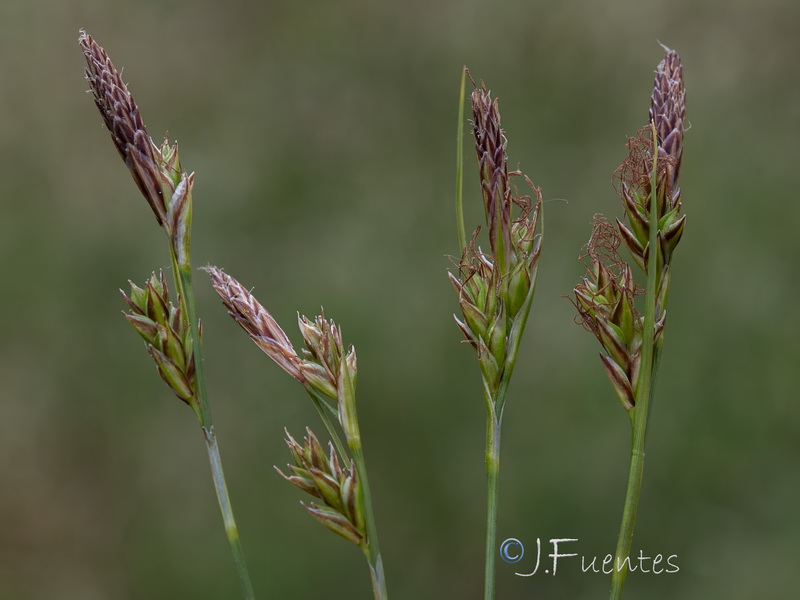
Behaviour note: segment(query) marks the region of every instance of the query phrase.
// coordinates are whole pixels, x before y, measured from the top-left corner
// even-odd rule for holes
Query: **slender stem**
[[[498,484],[500,464],[500,450],[501,416],[495,413],[495,402],[487,395],[486,463],[487,481],[487,523],[485,555],[484,600],[493,600],[495,596],[495,569],[496,535],[498,504]]]
[[[255,596],[249,576],[243,552],[239,538],[238,529],[235,521],[225,480],[221,460],[213,426],[202,428],[203,434],[207,447],[213,480],[224,524],[226,534],[234,559],[242,588],[244,599],[249,600],[254,600]]]
[[[365,523],[369,550],[367,558],[371,569],[373,588],[375,600],[388,600],[388,595],[380,552],[376,525],[367,474],[366,464],[359,434],[358,436],[348,440],[355,464],[361,488],[363,500]]]
[[[191,267],[187,265],[183,268],[178,267],[173,253],[171,251],[173,268],[177,273],[176,284],[184,306],[184,314],[191,327],[197,389],[197,399],[198,405],[195,410],[201,425],[208,451],[212,474],[226,534],[236,566],[245,600],[254,600],[255,597],[245,561],[223,473],[221,460],[214,432],[205,379],[203,355],[192,281]]]
[[[358,501],[359,507],[363,511],[364,523],[366,531],[366,541],[361,544],[370,567],[375,600],[387,600],[388,597],[372,502],[356,407],[355,392],[346,357],[343,357],[340,366],[338,391],[339,397],[339,409],[338,414],[357,473],[360,496]]]
[[[466,245],[466,240],[463,210],[463,152],[465,89],[465,85],[467,69],[463,67],[460,88],[458,119],[457,142],[457,158],[456,179],[455,194],[457,226],[457,231],[460,251],[463,255]]]
[[[177,273],[176,281],[180,283],[179,293],[183,303],[183,313],[191,328],[196,383],[197,387],[198,418],[202,427],[209,428],[213,426],[208,397],[204,369],[204,363],[202,349],[202,342],[199,329],[199,322],[197,314],[192,279],[191,267],[187,265],[183,268],[178,267],[173,254],[173,267]]]
[[[367,556],[373,590],[374,600],[388,600],[388,593],[386,587],[381,558],[379,556],[377,560],[377,565],[373,565],[370,561],[369,555],[369,551],[365,549],[365,556]]]
[[[508,349],[502,377],[493,398],[485,381],[484,385],[485,399],[487,407],[486,456],[487,482],[487,526],[485,556],[485,581],[484,594],[485,600],[493,600],[495,591],[495,570],[496,528],[497,520],[500,459],[500,447],[502,416],[508,389],[517,358],[522,336],[531,308],[538,280],[538,262],[534,267],[530,290],[523,306],[514,320],[508,339]],[[544,224],[542,219],[542,236]]]
[[[657,197],[657,161],[658,157],[657,132],[651,122],[654,147],[654,155],[651,176],[651,190],[649,212],[649,249],[641,358],[641,372],[635,388],[635,400],[630,468],[625,502],[612,575],[612,585],[610,600],[620,600],[628,569],[628,562],[637,514],[643,475],[646,438],[650,401],[654,393],[653,376],[655,368],[654,351],[655,316],[656,295],[658,278],[657,267],[658,252],[657,248],[658,220]]]
[[[616,600],[620,598],[627,573],[627,564],[625,560],[629,555],[638,508],[644,464],[644,454],[639,447],[634,434],[632,441],[631,457],[625,503],[612,573],[612,588],[610,598]]]

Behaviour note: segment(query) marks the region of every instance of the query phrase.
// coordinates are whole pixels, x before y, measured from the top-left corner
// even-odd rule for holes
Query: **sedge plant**
[[[610,599],[620,599],[626,578],[643,477],[646,438],[655,387],[656,376],[663,347],[673,253],[683,234],[685,223],[677,180],[681,164],[685,114],[685,94],[680,57],[674,50],[665,48],[665,56],[657,67],[649,114],[650,123],[628,142],[628,156],[615,173],[616,188],[622,200],[626,221],[618,219],[613,223],[601,216],[595,217],[591,236],[583,254],[588,260],[586,277],[574,288],[575,304],[581,321],[598,339],[602,347],[601,362],[630,421],[632,436],[630,467],[622,520],[615,553]],[[631,266],[620,257],[618,250],[623,243],[646,280],[642,289],[637,284]],[[643,313],[638,309],[636,296],[643,295]]]
[[[162,271],[153,274],[142,288],[131,282],[129,295],[121,292],[131,311],[124,316],[143,339],[160,375],[177,397],[190,407],[198,420],[207,450],[214,484],[228,541],[234,558],[245,600],[252,600],[254,596],[224,475],[209,404],[204,372],[202,349],[202,331],[196,310],[190,256],[194,175],[182,171],[176,143],[171,146],[166,140],[159,148],[148,135],[138,107],[124,82],[103,48],[88,34],[81,32],[79,42],[87,63],[85,74],[98,109],[117,149],[142,194],[147,201],[167,239],[173,278],[175,304],[171,301],[166,277]]]
[[[620,599],[627,574],[642,481],[646,435],[664,337],[673,253],[682,236],[685,224],[677,180],[681,162],[685,114],[685,95],[680,57],[667,48],[656,72],[648,125],[628,140],[628,157],[615,173],[616,188],[622,200],[626,221],[595,216],[590,239],[585,248],[586,274],[573,291],[580,321],[601,341],[601,362],[631,423],[632,441],[629,477],[612,578],[611,600]],[[500,121],[499,104],[482,83],[471,92],[472,125],[489,252],[478,246],[480,226],[467,238],[463,213],[463,128],[466,78],[470,75],[465,67],[461,78],[456,179],[456,220],[460,255],[449,277],[457,293],[461,316],[454,318],[467,343],[476,351],[486,411],[485,460],[487,479],[484,600],[495,598],[495,569],[501,429],[507,394],[536,290],[543,232],[542,193],[520,170],[509,170],[506,137]],[[87,62],[86,77],[98,109],[118,151],[167,238],[174,291],[172,295],[163,269],[139,286],[130,281],[130,293],[121,293],[130,310],[125,317],[142,338],[163,381],[196,414],[207,449],[216,493],[245,600],[254,598],[225,479],[211,415],[203,368],[202,329],[196,312],[190,256],[194,175],[182,171],[177,144],[156,145],[148,135],[136,103],[105,51],[84,31],[78,39]],[[344,345],[341,329],[323,314],[312,319],[298,315],[298,325],[306,347],[298,352],[275,319],[244,286],[219,268],[205,268],[228,313],[263,352],[305,388],[330,437],[327,450],[309,427],[301,443],[286,431],[286,442],[294,462],[279,476],[316,499],[303,507],[315,520],[358,547],[367,561],[375,600],[389,600],[356,407],[357,360],[354,347]],[[645,278],[643,286],[637,285],[633,267],[619,256],[623,243]],[[532,190],[529,196],[520,194],[514,182],[522,182]]]
[[[484,588],[484,600],[493,599],[495,594],[495,566],[501,427],[507,392],[517,359],[520,344],[535,293],[542,238],[540,219],[542,208],[541,190],[518,170],[510,171],[506,151],[507,140],[501,125],[498,105],[485,86],[476,86],[471,96],[473,131],[490,251],[486,254],[476,243],[480,227],[476,229],[468,243],[463,229],[461,167],[463,107],[459,112],[458,157],[456,192],[457,226],[461,254],[457,274],[448,273],[457,293],[463,319],[456,318],[457,325],[476,352],[481,375],[487,418],[485,446],[485,459],[487,478],[487,503]],[[533,198],[520,194],[512,181],[519,177],[533,190]],[[462,75],[461,106],[464,102],[465,69]]]
[[[367,561],[375,600],[388,600],[388,595],[379,545],[356,406],[357,363],[355,349],[344,345],[340,327],[323,315],[310,319],[298,315],[298,325],[306,347],[298,354],[285,332],[271,315],[243,285],[222,270],[209,266],[206,270],[227,311],[262,351],[305,388],[320,416],[333,442],[327,455],[310,427],[302,445],[286,431],[286,441],[296,465],[288,465],[289,475],[275,468],[285,480],[322,502],[303,505],[308,513],[327,528],[355,545],[361,550]],[[344,434],[344,444],[338,431]]]

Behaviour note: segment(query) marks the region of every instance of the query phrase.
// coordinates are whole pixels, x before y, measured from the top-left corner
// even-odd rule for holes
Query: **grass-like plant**
[[[161,376],[178,398],[190,407],[198,419],[207,450],[214,484],[228,540],[238,572],[244,598],[248,600],[254,597],[225,480],[207,395],[202,352],[202,333],[195,306],[190,255],[192,215],[192,190],[195,176],[181,170],[177,144],[171,145],[166,141],[159,147],[149,137],[137,105],[107,54],[87,33],[81,32],[79,42],[87,63],[85,74],[98,109],[117,149],[167,237],[175,294],[175,304],[170,301],[167,280],[162,271],[158,276],[154,273],[142,288],[130,281],[131,291],[123,296],[130,309],[127,319],[144,340]]]
[[[685,93],[680,58],[674,50],[665,48],[665,55],[657,68],[649,115],[650,124],[628,141],[629,155],[615,174],[616,188],[622,200],[627,223],[617,219],[615,224],[600,216],[595,217],[592,234],[585,250],[588,259],[587,274],[574,289],[576,307],[583,323],[599,340],[603,348],[601,355],[602,364],[631,422],[632,440],[630,468],[622,520],[615,556],[610,599],[620,599],[626,577],[643,476],[646,437],[657,372],[663,346],[673,253],[684,232],[685,216],[681,214],[681,193],[677,181],[682,155],[685,112]],[[618,249],[623,242],[645,277],[643,314],[637,309],[636,297],[642,290],[635,282],[632,268],[618,255]]]
[[[628,222],[596,216],[585,252],[588,273],[573,290],[580,319],[602,344],[601,362],[632,425],[632,447],[628,486],[613,570],[611,600],[620,599],[627,572],[643,474],[646,434],[664,337],[673,253],[685,228],[677,179],[681,162],[685,112],[685,96],[680,58],[668,48],[657,69],[650,110],[650,124],[628,141],[629,155],[614,175]],[[449,277],[456,290],[462,317],[455,322],[477,354],[487,415],[486,442],[487,503],[484,587],[484,600],[495,598],[495,564],[501,429],[507,394],[535,293],[543,234],[542,191],[518,170],[509,170],[505,134],[501,126],[498,103],[482,83],[471,94],[472,124],[489,251],[477,245],[480,227],[467,240],[463,214],[463,123],[467,69],[461,79],[456,180],[456,217],[460,257]],[[86,76],[96,103],[118,151],[167,238],[174,289],[172,300],[164,271],[155,272],[141,287],[131,282],[129,294],[122,294],[131,311],[124,316],[144,340],[158,371],[175,395],[195,412],[208,452],[214,485],[245,600],[254,598],[224,477],[205,384],[202,353],[202,332],[195,306],[190,253],[194,175],[182,171],[176,144],[156,145],[148,135],[137,105],[105,51],[84,31],[78,39],[87,62]],[[263,352],[304,387],[331,437],[327,451],[309,427],[301,444],[286,431],[286,442],[295,463],[279,476],[317,499],[303,508],[324,526],[357,546],[367,560],[375,600],[388,600],[388,596],[356,407],[357,363],[355,349],[344,344],[340,327],[323,315],[311,319],[297,316],[305,347],[299,353],[271,314],[234,277],[211,265],[205,269],[228,312]],[[623,242],[646,278],[643,287],[637,286],[632,269],[617,253]],[[531,195],[520,195],[514,181],[522,181],[532,189]]]
[[[286,432],[286,441],[296,464],[288,466],[289,476],[275,468],[282,477],[302,490],[323,501],[324,507],[313,503],[305,507],[309,514],[331,530],[359,547],[368,562],[375,600],[387,600],[388,596],[368,480],[355,399],[357,364],[355,349],[344,345],[339,326],[322,315],[312,320],[298,316],[298,324],[306,346],[299,356],[288,337],[269,312],[235,279],[218,268],[207,267],[213,286],[231,316],[245,331],[261,350],[304,387],[310,397],[333,441],[326,456],[315,435],[308,428],[304,444],[300,445]],[[346,442],[344,446],[333,419],[337,420]],[[342,459],[347,461],[342,468]]]
[[[535,293],[542,238],[541,227],[537,229],[542,209],[541,191],[518,170],[509,171],[505,135],[501,127],[498,105],[484,85],[476,86],[471,96],[473,130],[481,190],[491,252],[485,253],[475,245],[480,227],[475,230],[468,244],[464,230],[462,186],[463,109],[465,78],[466,68],[462,76],[459,120],[457,182],[456,187],[457,225],[461,255],[457,274],[448,273],[457,292],[463,320],[456,318],[456,323],[476,352],[482,379],[487,418],[486,441],[487,503],[484,592],[485,600],[495,598],[495,566],[501,427],[507,392],[516,362],[520,344]],[[520,195],[513,183],[514,177],[521,177],[532,188],[534,197]]]

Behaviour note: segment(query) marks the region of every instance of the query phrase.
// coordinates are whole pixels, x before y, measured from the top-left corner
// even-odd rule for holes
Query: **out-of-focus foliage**
[[[510,157],[544,190],[546,226],[539,285],[505,415],[498,538],[519,537],[534,554],[536,538],[579,538],[570,550],[589,557],[614,551],[628,461],[629,426],[603,373],[594,340],[577,326],[567,296],[583,271],[576,258],[594,214],[621,215],[610,175],[625,156],[624,142],[646,121],[653,70],[662,55],[657,39],[679,51],[685,68],[688,123],[681,179],[688,228],[674,259],[668,332],[654,411],[634,550],[678,556],[679,574],[631,574],[626,593],[651,599],[785,597],[800,586],[795,554],[800,539],[797,388],[798,204],[797,133],[800,129],[800,7],[794,2],[633,1],[525,2],[520,1],[292,2],[153,0],[141,2],[9,0],[0,6],[0,253],[3,267],[0,334],[0,599],[19,600],[234,598],[238,592],[195,420],[165,389],[124,319],[117,289],[168,264],[161,233],[112,146],[83,81],[77,29],[84,27],[107,49],[138,101],[151,135],[179,139],[184,167],[195,172],[193,254],[196,265],[218,263],[248,283],[288,331],[297,311],[313,315],[321,304],[359,351],[359,409],[390,592],[394,598],[478,598],[481,587],[484,515],[483,408],[478,370],[451,317],[458,307],[444,272],[457,248],[452,201],[457,87],[464,63],[499,96]],[[282,432],[319,424],[307,397],[241,333],[197,274],[212,406],[239,525],[257,593],[266,598],[368,598],[370,583],[358,552],[324,531],[296,506],[300,496],[271,470],[289,461]],[[533,566],[527,562],[498,565],[498,598],[602,598],[609,584],[607,576],[581,573],[579,560],[560,562],[557,576],[516,577]],[[464,199],[468,229],[483,218],[476,174],[469,148]]]

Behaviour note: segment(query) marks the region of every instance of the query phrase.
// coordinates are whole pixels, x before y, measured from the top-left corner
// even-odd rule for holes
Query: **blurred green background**
[[[790,0],[553,2],[501,0],[291,2],[152,0],[142,2],[7,0],[0,5],[0,250],[3,268],[0,330],[0,599],[237,599],[238,585],[218,514],[201,436],[191,411],[168,392],[122,312],[118,289],[168,263],[164,239],[104,130],[83,79],[77,29],[86,27],[124,71],[153,138],[178,138],[185,168],[196,171],[193,263],[220,265],[249,286],[297,341],[296,311],[313,316],[322,304],[359,351],[359,413],[392,598],[481,598],[484,524],[483,405],[476,361],[451,320],[458,303],[445,274],[456,242],[452,201],[458,80],[464,63],[498,95],[511,158],[544,190],[547,230],[538,291],[505,415],[498,538],[519,537],[533,552],[536,538],[579,538],[571,550],[590,557],[614,551],[628,467],[629,427],[598,361],[599,344],[576,324],[567,296],[583,271],[577,257],[595,213],[622,214],[610,177],[625,155],[624,142],[646,121],[653,70],[663,54],[657,39],[679,51],[684,61],[689,122],[680,187],[689,223],[675,261],[667,340],[652,425],[635,551],[678,555],[679,574],[629,576],[626,598],[791,598],[799,587],[798,439],[798,136],[800,126],[800,5]],[[282,430],[323,429],[303,390],[266,358],[228,318],[203,275],[196,277],[213,413],[245,549],[259,598],[369,598],[368,571],[358,551],[325,530],[300,510],[301,493],[277,478],[271,466],[288,462]],[[498,598],[605,598],[608,577],[581,573],[578,562],[562,562],[557,576],[516,577],[530,562],[498,564]],[[467,147],[466,199],[468,229],[482,218],[472,151]]]

